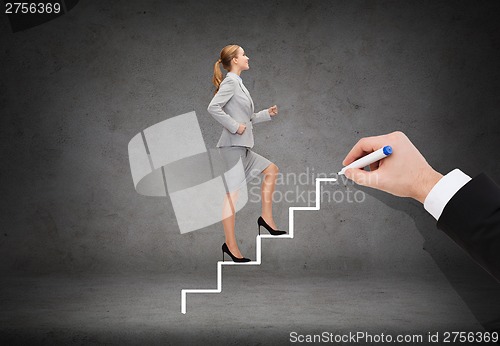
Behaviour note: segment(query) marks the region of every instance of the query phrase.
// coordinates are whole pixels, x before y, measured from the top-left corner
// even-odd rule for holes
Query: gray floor
[[[188,295],[186,316],[180,313],[180,288],[215,288],[215,277],[185,274],[159,274],[128,276],[123,275],[77,276],[2,277],[1,282],[0,341],[9,343],[76,344],[136,344],[144,342],[153,344],[289,344],[291,331],[301,334],[318,334],[325,331],[337,334],[355,332],[414,335],[426,337],[428,332],[461,331],[478,331],[485,330],[440,272],[430,270],[428,274],[416,276],[411,273],[357,273],[353,274],[303,271],[300,275],[289,275],[266,270],[264,263],[262,267],[224,267],[223,292],[219,294]]]

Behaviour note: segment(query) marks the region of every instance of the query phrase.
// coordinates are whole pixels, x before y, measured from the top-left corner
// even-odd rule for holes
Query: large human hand
[[[376,163],[370,165],[370,173],[361,169],[348,169],[345,173],[346,177],[361,185],[370,187],[384,191],[400,197],[411,197],[423,203],[429,192],[442,177],[442,175],[433,169],[404,133],[398,131],[389,134],[371,137],[367,137],[360,139],[347,155],[342,164],[348,165],[357,159],[383,147],[389,144],[393,149],[393,153],[388,157]]]

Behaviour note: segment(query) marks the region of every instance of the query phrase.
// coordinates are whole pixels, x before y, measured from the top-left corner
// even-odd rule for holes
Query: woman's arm
[[[223,126],[231,133],[236,133],[240,125],[240,124],[224,111],[222,107],[233,97],[236,85],[234,81],[230,78],[226,78],[221,84],[219,90],[215,95],[211,101],[207,109],[210,114]]]
[[[269,107],[269,109],[263,110],[257,113],[253,113],[251,117],[251,121],[256,124],[260,122],[268,121],[271,120],[271,116],[276,116],[278,113],[278,109],[276,105]]]
[[[266,109],[257,113],[253,113],[250,119],[254,125],[255,124],[271,120],[271,117],[268,110]]]

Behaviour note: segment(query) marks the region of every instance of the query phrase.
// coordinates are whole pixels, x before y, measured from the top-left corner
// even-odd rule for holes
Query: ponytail
[[[215,93],[215,94],[218,92],[220,85],[222,81],[222,73],[220,68],[221,60],[222,59],[218,59],[214,65],[214,73],[212,78],[212,82],[216,88]]]
[[[222,83],[223,77],[220,66],[222,63],[222,66],[225,70],[230,71],[231,65],[231,60],[237,55],[237,51],[240,46],[236,45],[227,45],[221,50],[220,57],[214,65],[214,73],[212,78],[212,82],[216,88],[215,95],[218,91],[221,83]]]

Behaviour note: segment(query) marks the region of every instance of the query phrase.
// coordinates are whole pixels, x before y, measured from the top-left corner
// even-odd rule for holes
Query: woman
[[[262,214],[258,221],[259,235],[261,226],[265,227],[272,235],[281,235],[287,232],[277,230],[272,214],[272,195],[274,191],[278,168],[274,163],[251,150],[254,144],[253,131],[253,124],[270,120],[279,113],[276,105],[255,114],[253,101],[240,76],[241,72],[249,69],[249,59],[242,48],[237,45],[228,45],[221,50],[220,57],[214,67],[214,73],[212,81],[216,88],[215,95],[208,107],[208,112],[224,127],[217,145],[228,169],[235,166],[240,159],[244,168],[244,177],[238,181],[230,178],[226,179],[229,191],[224,199],[223,224],[226,242],[222,245],[223,259],[226,252],[235,262],[247,262],[251,260],[243,257],[237,245],[235,234],[235,201],[240,187],[260,174],[264,173],[264,179],[261,190],[262,200]],[[222,80],[221,64],[224,69],[228,71],[226,78]]]

